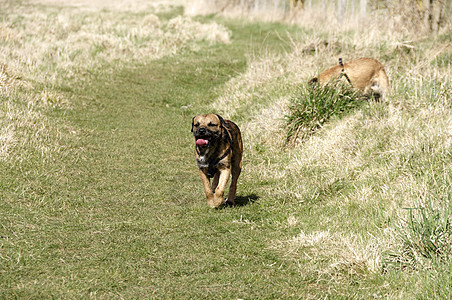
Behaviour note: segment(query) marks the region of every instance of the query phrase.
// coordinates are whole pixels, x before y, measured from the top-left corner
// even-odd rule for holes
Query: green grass
[[[361,106],[365,98],[356,91],[345,85],[341,84],[336,84],[332,86],[328,85],[324,86],[312,86],[299,88],[295,96],[292,97],[288,108],[288,112],[285,116],[285,126],[287,131],[286,138],[286,143],[294,142],[298,139],[302,140],[313,134],[316,130],[320,128],[333,117],[340,117],[355,108]]]
[[[447,186],[437,195],[431,195],[426,199],[427,203],[420,203],[417,207],[411,208],[407,208],[408,216],[406,224],[401,224],[397,229],[397,233],[403,242],[402,248],[399,252],[386,254],[387,260],[383,267],[387,268],[390,267],[416,269],[429,269],[436,265],[440,267],[449,262],[452,251],[450,243],[451,237],[450,203],[451,199],[450,184],[450,173],[448,178],[442,184]],[[439,204],[439,208],[434,207]]]
[[[175,52],[147,58],[141,51],[148,33],[133,37],[148,12],[133,13],[101,11],[104,20],[102,38],[114,36],[111,42],[131,43],[126,55],[109,43],[66,52],[64,34],[54,45],[60,57],[31,55],[32,64],[26,64],[14,39],[4,39],[1,44],[15,59],[4,63],[8,66],[4,81],[0,81],[1,119],[0,139],[14,137],[0,160],[0,298],[168,298],[183,299],[390,298],[450,298],[450,264],[440,259],[428,260],[411,268],[386,266],[381,262],[382,250],[395,250],[395,262],[403,261],[429,250],[429,236],[436,236],[447,254],[449,243],[449,209],[437,210],[439,202],[450,202],[450,145],[447,138],[450,110],[447,80],[438,80],[447,65],[447,53],[437,57],[438,74],[427,69],[423,78],[414,73],[403,77],[406,66],[401,64],[393,68],[401,71],[391,78],[396,95],[387,102],[366,102],[355,108],[356,98],[351,94],[343,104],[334,102],[336,91],[329,89],[326,96],[296,88],[299,82],[294,70],[306,71],[298,66],[297,55],[308,72],[314,72],[312,61],[326,61],[321,51],[291,53],[296,43],[310,37],[316,41],[315,31],[282,24],[227,19],[215,16],[197,17],[196,22],[222,24],[231,30],[230,45],[196,38],[174,48]],[[238,185],[237,206],[211,210],[207,205],[194,160],[194,141],[190,129],[192,116],[199,113],[218,112],[218,99],[233,90],[236,84],[250,102],[238,94],[236,121],[241,127],[244,137],[244,168]],[[303,125],[316,131],[304,143],[286,150],[271,143],[272,139],[284,141],[285,132],[259,109],[273,110],[272,105],[294,94],[293,110],[319,104],[316,114],[302,114]],[[44,31],[51,27],[57,32],[64,23],[54,21],[72,15],[73,35],[80,24],[96,22],[96,13],[44,7],[26,6],[29,11],[50,9],[40,18],[11,13],[12,23],[24,28],[35,18],[45,25],[35,27]],[[412,207],[413,199],[423,204],[428,194],[436,209],[417,210],[411,215],[403,208]],[[157,14],[163,24],[183,12],[180,8]],[[30,34],[23,42],[35,43],[36,34]],[[174,31],[167,42],[180,41]],[[256,83],[239,84],[248,78],[256,79]],[[47,13],[52,15],[51,22],[43,22]],[[260,126],[251,127],[257,117]]]
[[[64,150],[43,162],[39,155],[29,156],[27,161],[10,165],[4,162],[1,184],[1,254],[0,289],[2,298],[61,297],[65,298],[108,297],[205,298],[259,297],[278,298],[297,293],[299,289],[295,268],[289,266],[279,269],[286,263],[267,246],[278,234],[271,231],[283,216],[272,216],[271,206],[260,204],[261,197],[251,181],[241,180],[238,201],[242,206],[214,211],[207,207],[194,161],[193,139],[190,132],[190,122],[193,115],[206,109],[216,95],[215,88],[242,71],[245,66],[244,47],[259,48],[265,38],[274,34],[269,26],[265,32],[257,25],[250,24],[240,28],[240,34],[231,46],[210,47],[205,43],[199,52],[191,52],[143,64],[135,63],[125,67],[107,66],[113,73],[103,73],[102,68],[92,71],[76,82],[69,82],[54,89],[72,100],[72,110],[50,109],[46,113],[50,120],[61,120],[80,131],[78,138],[63,140]]]

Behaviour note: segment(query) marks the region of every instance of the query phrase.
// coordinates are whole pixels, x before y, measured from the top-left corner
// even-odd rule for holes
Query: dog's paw
[[[208,205],[213,208],[217,208],[224,204],[225,202],[225,201],[224,197],[222,197],[214,196],[214,199],[211,201],[209,202],[208,200]]]
[[[226,198],[225,202],[223,203],[228,206],[233,206],[234,205],[234,201],[230,201],[229,198]]]

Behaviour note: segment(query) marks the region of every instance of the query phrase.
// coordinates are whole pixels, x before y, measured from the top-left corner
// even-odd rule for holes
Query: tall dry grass
[[[25,2],[4,1],[0,5],[0,95],[1,99],[0,114],[0,161],[26,160],[29,153],[26,149],[45,157],[61,149],[57,140],[50,141],[53,132],[58,131],[58,125],[47,119],[45,111],[56,107],[70,110],[71,100],[65,95],[55,90],[58,85],[77,85],[87,71],[101,70],[112,73],[113,69],[133,60],[148,61],[179,53],[186,50],[196,51],[198,42],[205,41],[212,43],[230,43],[230,31],[223,26],[213,22],[205,24],[195,21],[189,17],[179,16],[168,20],[159,18],[157,14],[170,12],[177,3],[165,1],[114,1],[110,2],[96,1],[51,1],[44,0]],[[77,132],[72,127],[68,132]]]
[[[282,37],[282,43],[292,43],[292,50],[283,55],[250,56],[247,70],[226,84],[211,108],[230,118],[243,120],[241,125],[248,159],[253,161],[252,166],[246,164],[244,174],[250,172],[265,182],[280,182],[268,190],[269,196],[276,196],[283,201],[303,203],[321,201],[326,211],[337,211],[335,218],[320,217],[319,224],[327,224],[331,231],[307,232],[286,241],[276,241],[276,247],[285,255],[297,254],[301,261],[304,254],[317,262],[327,260],[326,272],[331,280],[337,273],[336,266],[344,266],[354,273],[362,268],[374,272],[382,269],[384,253],[396,249],[401,254],[404,242],[397,230],[398,222],[390,221],[407,219],[406,209],[431,200],[431,195],[439,195],[447,184],[448,173],[452,162],[452,148],[451,45],[452,27],[449,23],[441,28],[435,37],[409,29],[409,24],[400,25],[400,18],[391,19],[386,16],[364,21],[356,19],[346,23],[326,22],[323,13],[317,20],[315,14],[293,21],[301,26],[299,35]],[[347,60],[359,57],[374,57],[385,65],[391,84],[391,92],[384,102],[372,102],[342,118],[333,119],[310,138],[294,147],[282,149],[285,133],[283,120],[288,111],[288,104],[297,86],[305,86],[310,78],[327,67],[336,64],[339,56]],[[356,207],[364,213],[358,221],[365,227],[367,223],[375,226],[367,233],[351,232],[343,226],[351,209]],[[443,197],[437,196],[434,201],[440,202]]]
[[[239,119],[243,133],[246,157],[251,163],[244,164],[244,175],[276,183],[266,190],[269,196],[300,205],[322,201],[322,210],[336,212],[333,218],[331,214],[320,214],[317,221],[330,229],[319,228],[310,232],[304,231],[285,240],[275,241],[271,247],[292,259],[302,261],[304,256],[311,258],[311,274],[317,272],[328,280],[338,280],[337,275],[349,272],[376,272],[382,268],[382,255],[385,251],[403,248],[402,241],[398,237],[394,220],[402,220],[407,216],[402,208],[415,206],[420,202],[429,201],[446,188],[452,153],[451,60],[451,25],[441,28],[436,38],[417,34],[386,16],[366,21],[355,19],[342,23],[336,22],[334,12],[326,10],[321,13],[301,14],[288,20],[301,26],[298,36],[283,36],[282,43],[292,44],[292,50],[284,54],[269,54],[262,57],[248,56],[248,69],[232,79],[221,89],[212,109],[229,118]],[[39,2],[55,6],[36,6],[30,3],[2,2],[0,32],[0,161],[5,162],[25,161],[34,152],[44,159],[61,150],[60,139],[78,136],[77,129],[67,124],[57,124],[46,116],[46,110],[55,107],[70,109],[72,100],[52,89],[64,80],[76,84],[80,73],[93,68],[108,68],[135,59],[155,59],[187,49],[196,50],[198,40],[224,44],[230,41],[230,32],[218,23],[202,24],[187,16],[164,21],[156,15],[166,6],[160,2],[134,1],[113,1],[111,7],[100,1],[43,1]],[[281,149],[286,134],[283,121],[291,96],[315,74],[325,68],[336,63],[339,56],[346,60],[362,56],[375,57],[385,65],[393,88],[386,102],[371,102],[364,108],[330,121],[306,141],[287,149]],[[354,216],[364,231],[354,232],[344,226],[357,206],[359,216]],[[303,222],[296,215],[286,222],[289,227]],[[187,11],[196,15],[196,11],[188,3]]]
[[[354,0],[345,1],[341,10],[337,1],[329,0],[320,0],[298,1],[304,3],[294,7],[292,1],[285,0],[196,0],[185,4],[187,15],[208,14],[220,14],[231,17],[244,17],[263,21],[280,21],[293,23],[315,28],[332,30],[333,28],[350,29],[356,29],[358,24],[361,27],[374,26],[375,20],[379,20],[378,26],[399,32],[419,34],[420,31],[424,34],[436,33],[442,29],[449,27],[451,23],[450,16],[452,7],[448,1],[441,0],[435,1],[413,1],[409,0],[395,1],[366,1],[366,5],[362,6],[362,1]]]

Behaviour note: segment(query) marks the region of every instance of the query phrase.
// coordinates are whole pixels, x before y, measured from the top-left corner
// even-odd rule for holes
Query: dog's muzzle
[[[199,139],[199,145],[206,145],[213,140],[219,137],[219,133],[210,131],[209,129],[202,127],[200,127],[195,133],[194,131],[194,136],[197,141],[197,145]]]
[[[207,129],[202,127],[198,129],[196,133],[196,136],[205,136],[207,132]]]

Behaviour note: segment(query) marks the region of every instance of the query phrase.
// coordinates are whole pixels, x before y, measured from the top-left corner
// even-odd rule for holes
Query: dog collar
[[[229,146],[229,148],[225,151],[223,155],[216,159],[211,161],[208,161],[208,168],[207,177],[209,178],[213,178],[218,169],[217,167],[218,163],[222,160],[231,152],[232,148],[232,139],[230,135],[230,133],[226,124],[223,124],[227,134],[226,135],[225,137]],[[218,152],[219,148],[219,143],[216,147],[212,157],[215,157]],[[196,146],[196,151],[198,155],[199,157],[200,155],[199,146]]]
[[[346,74],[344,65],[342,59],[343,58],[339,58],[339,63],[342,68],[341,72],[337,79],[338,82],[340,80],[343,75],[351,85],[352,85],[351,81],[347,74]]]

